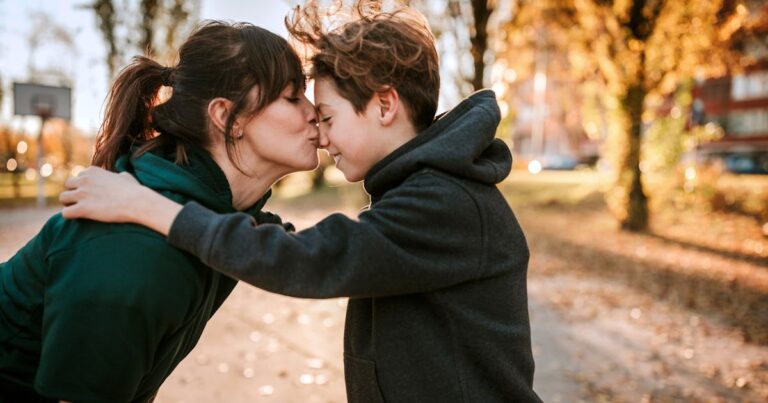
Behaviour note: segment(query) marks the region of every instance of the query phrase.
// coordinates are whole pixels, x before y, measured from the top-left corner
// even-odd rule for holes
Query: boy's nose
[[[326,132],[321,126],[318,130],[319,135],[318,140],[318,146],[323,149],[327,148],[330,142]]]

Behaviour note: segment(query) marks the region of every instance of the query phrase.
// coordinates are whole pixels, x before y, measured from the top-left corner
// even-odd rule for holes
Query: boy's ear
[[[386,89],[378,92],[374,95],[380,111],[379,118],[380,123],[384,126],[390,126],[395,121],[399,108],[399,95],[394,87],[390,87]]]
[[[210,121],[212,125],[223,133],[226,127],[226,123],[229,116],[232,105],[231,101],[225,98],[219,97],[213,99],[209,102],[207,110]]]

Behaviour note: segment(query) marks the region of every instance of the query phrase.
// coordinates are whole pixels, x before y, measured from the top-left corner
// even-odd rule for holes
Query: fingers
[[[89,176],[98,175],[103,173],[108,172],[108,171],[96,166],[89,166],[81,172],[78,176],[82,177],[83,176]]]
[[[134,183],[137,183],[138,185],[138,180],[131,174],[127,172],[122,172],[118,174],[123,177],[125,179],[127,179]]]
[[[76,177],[71,177],[66,180],[64,184],[65,188],[70,190],[75,189],[76,189],[82,185],[83,179],[82,177],[78,176]]]
[[[117,174],[97,167],[89,167],[80,173],[77,177],[69,178],[65,183],[65,191],[59,195],[59,200],[65,207],[62,211],[62,215],[66,218],[85,218],[111,222],[121,219],[117,213],[125,208],[115,208],[115,203],[113,195],[122,193],[130,195],[142,194],[141,188],[137,180],[128,173]]]
[[[85,169],[76,176],[67,179],[64,184],[65,188],[71,190],[77,189],[92,183],[98,183],[99,178],[104,178],[115,174],[98,167],[92,166]]]
[[[62,192],[59,196],[59,202],[67,206],[77,203],[79,201],[81,194],[76,190],[69,190]]]
[[[86,179],[94,173],[93,169],[91,169],[95,167],[89,167],[84,170],[78,174],[78,176],[68,178],[65,182],[64,185],[66,189],[76,189],[86,183],[88,179]]]
[[[66,206],[61,212],[62,216],[66,219],[72,219],[81,218],[82,216],[82,210],[81,206],[77,204],[72,204],[74,205]]]
[[[97,177],[107,172],[109,172],[99,167],[91,166],[82,171],[75,177],[68,178],[65,182],[65,186],[69,189],[77,188],[88,182],[90,177]]]

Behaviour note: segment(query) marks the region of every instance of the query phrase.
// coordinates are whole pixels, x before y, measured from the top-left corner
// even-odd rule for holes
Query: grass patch
[[[514,171],[499,187],[509,202],[515,209],[536,206],[600,207],[604,206],[603,192],[610,186],[610,177],[593,171],[544,171],[536,175],[530,174],[526,171]]]

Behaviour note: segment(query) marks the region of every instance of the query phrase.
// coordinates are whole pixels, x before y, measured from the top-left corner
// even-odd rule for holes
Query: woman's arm
[[[65,186],[68,190],[62,193],[58,199],[66,206],[62,211],[62,215],[69,219],[82,218],[105,222],[126,223],[136,223],[147,227],[167,236],[174,219],[182,209],[181,205],[139,184],[134,177],[127,173],[116,174],[97,167],[89,167],[78,176],[67,180]]]

